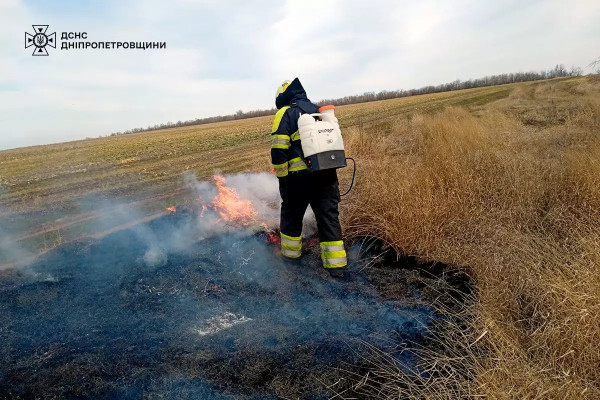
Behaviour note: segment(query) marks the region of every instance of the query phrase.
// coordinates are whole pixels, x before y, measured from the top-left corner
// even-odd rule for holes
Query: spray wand
[[[347,160],[352,160],[353,164],[353,171],[351,183],[349,189],[344,193],[339,195],[341,196],[345,196],[352,190],[354,183],[356,172],[356,163],[354,159],[355,158],[349,157],[344,158]]]

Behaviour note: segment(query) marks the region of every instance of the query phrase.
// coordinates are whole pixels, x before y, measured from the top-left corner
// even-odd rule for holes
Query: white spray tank
[[[298,120],[298,131],[306,163],[309,171],[313,171],[336,168],[341,168],[346,166],[346,160],[343,140],[337,118],[335,117],[333,104],[319,108],[318,113],[308,114],[302,114]]]

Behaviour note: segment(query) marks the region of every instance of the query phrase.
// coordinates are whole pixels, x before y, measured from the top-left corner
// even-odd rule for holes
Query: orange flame
[[[166,210],[172,213],[176,213],[176,207],[174,206],[170,206],[172,207],[167,207]]]
[[[279,244],[281,239],[280,240],[280,236],[276,233],[272,231],[268,231],[266,235],[267,241],[272,244]]]
[[[279,244],[280,242],[280,237],[278,233],[270,229],[267,224],[263,222],[260,225],[264,230],[266,233],[266,238],[269,243],[274,244]]]
[[[248,226],[255,221],[257,217],[257,213],[253,206],[251,201],[247,200],[242,200],[234,189],[230,188],[225,185],[225,178],[218,175],[213,175],[218,191],[218,192],[213,201],[213,207],[220,215],[223,220],[237,223],[244,226]]]

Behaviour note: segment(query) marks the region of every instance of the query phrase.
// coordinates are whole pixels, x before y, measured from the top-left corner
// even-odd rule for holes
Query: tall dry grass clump
[[[600,85],[595,81],[584,78],[520,86],[507,98],[475,112],[453,107],[431,116],[415,116],[397,121],[391,134],[374,136],[357,129],[347,131],[346,138],[348,152],[360,162],[356,190],[343,205],[344,224],[349,235],[376,235],[399,252],[467,268],[477,287],[477,300],[461,318],[462,324],[447,327],[444,338],[446,351],[427,355],[430,365],[446,366],[432,378],[417,380],[410,378],[412,387],[383,355],[374,370],[386,371],[387,383],[380,383],[382,397],[396,398],[411,394],[416,383],[420,394],[415,397],[442,398],[485,396],[492,398],[600,398]],[[448,363],[448,351],[456,357]]]

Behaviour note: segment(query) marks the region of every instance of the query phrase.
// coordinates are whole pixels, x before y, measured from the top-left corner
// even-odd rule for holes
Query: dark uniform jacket
[[[308,169],[304,160],[300,139],[298,132],[298,119],[302,113],[317,113],[319,107],[311,102],[307,97],[306,93],[298,78],[295,78],[283,93],[276,98],[276,106],[279,110],[274,119],[271,137],[272,141],[271,154],[272,163],[278,178],[286,177],[291,172],[296,172]]]

